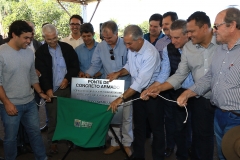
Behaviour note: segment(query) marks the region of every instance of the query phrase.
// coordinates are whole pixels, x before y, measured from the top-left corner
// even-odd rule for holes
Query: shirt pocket
[[[238,64],[234,64],[234,65],[229,67],[229,71],[226,77],[226,81],[227,83],[232,84],[239,85],[240,81],[240,64],[238,61]]]

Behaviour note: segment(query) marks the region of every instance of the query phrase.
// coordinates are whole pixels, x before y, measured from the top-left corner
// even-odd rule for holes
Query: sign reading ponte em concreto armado
[[[124,80],[114,80],[110,83],[108,79],[99,79],[79,78],[72,78],[71,89],[71,98],[87,101],[95,103],[103,104],[108,105],[122,94],[124,93],[124,87],[125,83]],[[113,121],[112,119],[112,124],[121,124],[122,116],[122,106],[120,106],[119,108],[118,106],[118,111],[114,116]]]

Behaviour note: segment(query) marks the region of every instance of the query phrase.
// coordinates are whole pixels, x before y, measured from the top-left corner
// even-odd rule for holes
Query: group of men
[[[163,160],[165,156],[170,156],[176,144],[177,148],[176,155],[178,160],[196,159],[207,160],[213,160],[214,134],[216,135],[219,159],[224,160],[225,158],[221,150],[221,141],[223,136],[228,130],[237,125],[240,113],[239,102],[239,78],[240,16],[240,11],[235,8],[229,8],[222,11],[217,15],[212,29],[209,17],[203,12],[196,11],[185,20],[179,20],[176,12],[168,12],[162,15],[158,14],[152,15],[149,20],[149,33],[144,35],[140,27],[136,25],[130,25],[125,28],[123,38],[118,37],[118,25],[112,21],[108,21],[102,24],[101,29],[103,41],[99,43],[94,40],[94,29],[90,23],[83,23],[81,16],[73,15],[70,19],[69,24],[71,31],[70,36],[58,41],[58,32],[55,26],[51,24],[47,24],[42,27],[42,32],[44,39],[44,44],[34,51],[31,47],[33,35],[33,28],[26,22],[21,20],[15,21],[9,26],[9,42],[0,46],[0,110],[5,132],[4,143],[4,155],[6,160],[14,160],[17,155],[17,144],[16,139],[20,122],[25,127],[36,160],[43,160],[47,158],[39,128],[38,110],[34,99],[33,88],[38,95],[47,101],[46,106],[48,114],[48,139],[50,146],[49,154],[58,154],[57,141],[52,141],[57,122],[57,96],[70,97],[70,83],[72,77],[109,79],[110,81],[117,79],[125,81],[125,92],[110,104],[108,109],[116,112],[118,106],[130,99],[139,99],[123,106],[123,114],[122,125],[113,129],[123,144],[126,152],[133,160],[145,160],[145,140],[151,132],[153,137],[152,146],[152,160]],[[108,135],[112,138],[110,147],[105,150],[103,154],[111,154],[120,149],[110,131]],[[159,97],[159,93],[166,98],[177,102],[170,102]],[[192,115],[186,120],[186,109]],[[165,148],[165,132],[167,145]]]

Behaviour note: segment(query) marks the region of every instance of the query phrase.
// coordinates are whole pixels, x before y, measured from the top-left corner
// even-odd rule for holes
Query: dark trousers
[[[158,96],[157,98],[151,98],[147,101],[139,100],[133,101],[133,112],[134,134],[134,141],[133,143],[134,157],[139,158],[145,158],[145,149],[146,129],[146,120],[148,119],[153,136],[152,147],[152,154],[153,160],[164,160],[164,151],[165,147],[164,136],[164,110],[162,105],[161,104],[161,100]],[[133,97],[133,99],[138,98],[140,97],[140,93],[136,93]]]
[[[211,105],[210,100],[203,97],[198,97],[200,98],[194,98],[193,102],[192,113],[192,159],[195,160],[213,160],[214,144],[214,114],[215,108]]]
[[[176,143],[177,147],[176,155],[178,159],[179,160],[187,160],[188,158],[188,149],[190,145],[191,147],[191,129],[190,125],[189,125],[191,121],[188,116],[187,123],[182,123],[185,121],[186,117],[186,112],[185,108],[180,107],[175,103],[164,100],[164,104],[163,102],[164,107],[165,119],[166,140],[169,149],[171,144],[171,148],[174,148],[174,144]],[[179,96],[186,90],[182,88],[181,88],[177,90],[170,90],[161,94],[166,98],[169,99],[176,101]],[[192,115],[190,110],[192,106],[192,99],[189,99],[187,107],[188,113],[188,115]],[[169,142],[173,142],[172,143],[169,144]],[[168,138],[172,137],[171,138],[171,139]]]
[[[174,136],[175,127],[174,114],[173,115],[175,105],[177,104],[166,100],[163,100],[164,112],[165,125],[166,147],[169,148],[173,149],[175,145]],[[171,96],[170,98],[170,92],[168,91],[161,93],[162,96],[168,99],[173,100]]]

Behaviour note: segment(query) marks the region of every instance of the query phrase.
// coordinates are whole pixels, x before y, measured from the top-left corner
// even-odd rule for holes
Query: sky
[[[94,26],[95,32],[99,32],[99,24],[103,22],[107,21],[111,19],[117,20],[119,27],[122,28],[128,24],[139,24],[143,22],[148,20],[151,15],[155,13],[159,13],[163,15],[165,12],[172,11],[177,12],[179,19],[187,19],[190,15],[196,11],[201,11],[205,12],[210,18],[212,24],[214,23],[215,17],[218,12],[226,8],[231,5],[237,5],[240,10],[240,0],[192,0],[164,0],[166,1],[160,0],[101,0],[97,10],[91,22]],[[86,8],[87,12],[87,21],[84,22],[89,22],[97,3],[93,1],[93,3],[88,4]]]

